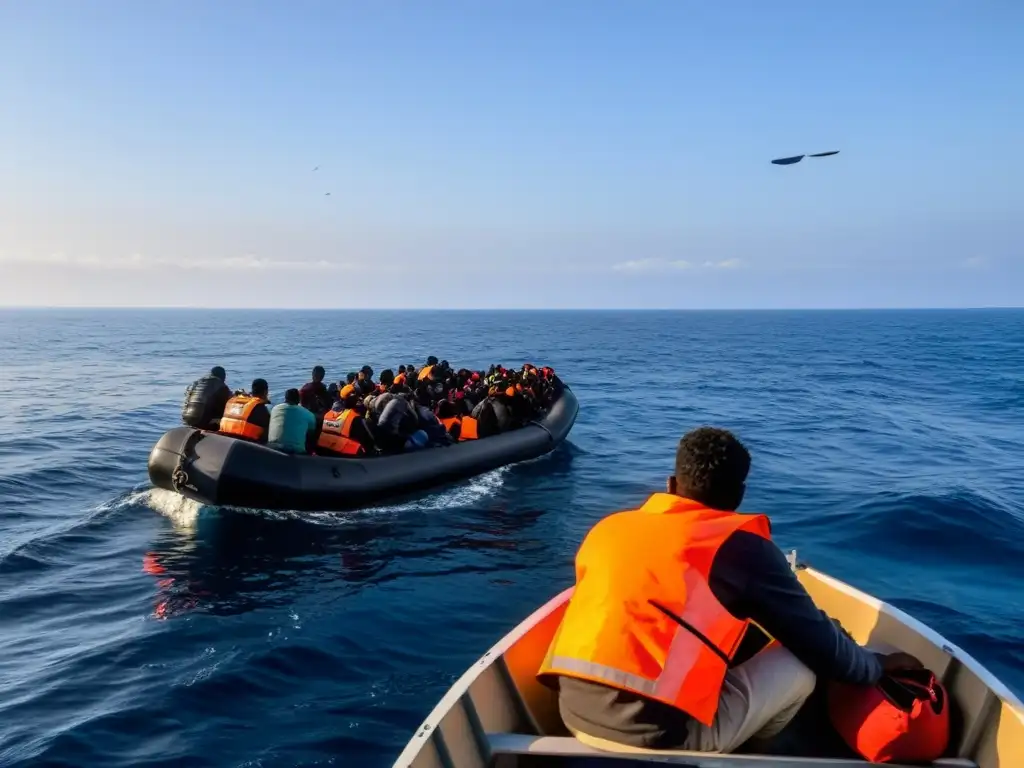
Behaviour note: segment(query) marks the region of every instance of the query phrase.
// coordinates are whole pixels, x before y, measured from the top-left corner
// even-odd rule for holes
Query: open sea
[[[754,458],[745,510],[770,513],[777,541],[815,566],[897,605],[967,649],[1019,694],[1024,687],[1024,311],[590,312],[353,312],[146,310],[0,310],[0,766],[389,766],[421,720],[458,675],[536,606],[571,582],[573,552],[588,526],[606,513],[640,504],[671,473],[675,444],[684,431],[705,423],[729,427],[748,445]],[[577,393],[582,411],[567,443],[545,458],[501,469],[409,502],[348,513],[289,514],[203,507],[149,487],[145,463],[160,433],[178,423],[184,387],[217,363],[235,388],[265,376],[276,401],[320,362],[334,379],[368,362],[378,372],[431,354],[474,368],[494,362],[552,364]]]

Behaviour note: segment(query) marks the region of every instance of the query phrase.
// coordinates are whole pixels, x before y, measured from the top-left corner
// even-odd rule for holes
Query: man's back
[[[220,418],[228,401],[232,397],[232,393],[223,380],[209,374],[197,380],[187,388],[182,411],[182,421],[186,424],[195,428],[210,428],[211,422]]]
[[[795,576],[780,549],[767,538],[752,531],[738,529],[713,551],[707,582],[714,599],[737,620],[753,620],[815,673],[826,678],[858,684],[872,684],[881,676],[881,665],[877,658],[844,636],[831,620],[817,608]],[[559,703],[563,719],[569,727],[593,736],[638,747],[655,748],[678,748],[683,744],[693,718],[679,709],[640,695],[585,680],[564,676],[559,678]],[[650,531],[629,536],[624,530],[610,537],[619,543],[605,549],[600,559],[577,564],[589,577],[601,581],[631,571],[642,574],[647,570],[637,567],[639,541],[648,549],[655,547],[668,553],[677,549],[694,563],[701,559],[701,548],[693,550],[691,544],[672,544],[672,526],[637,516],[632,520]],[[652,599],[651,586],[638,576],[632,583],[643,594],[617,596],[625,602]],[[606,518],[594,528],[616,521]],[[683,565],[679,567],[679,582],[683,582]]]
[[[295,453],[305,453],[307,449],[307,438],[316,428],[316,417],[308,410],[300,405],[282,403],[275,406],[271,411],[268,442],[285,451]]]
[[[327,388],[322,381],[309,381],[300,388],[300,404],[308,410],[315,413],[320,412],[330,407],[330,400]]]

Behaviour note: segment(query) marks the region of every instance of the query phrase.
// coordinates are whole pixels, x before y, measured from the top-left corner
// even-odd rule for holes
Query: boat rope
[[[189,435],[178,454],[178,460],[174,469],[171,474],[171,483],[173,490],[180,493],[183,488],[196,492],[199,490],[193,485],[189,484],[189,477],[185,467],[194,461],[194,446],[206,435],[201,430],[195,430]]]

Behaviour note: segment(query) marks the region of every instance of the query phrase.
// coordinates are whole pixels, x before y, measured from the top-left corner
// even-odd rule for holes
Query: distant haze
[[[35,0],[0,4],[0,305],[298,307],[677,307],[681,308],[997,306],[1024,305],[1024,2],[670,2],[596,0],[396,3]],[[829,150],[840,154],[779,167],[771,159]]]

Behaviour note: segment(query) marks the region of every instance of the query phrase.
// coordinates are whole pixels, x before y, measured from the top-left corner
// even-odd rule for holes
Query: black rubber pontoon
[[[260,445],[183,426],[165,433],[151,451],[148,466],[150,480],[156,487],[174,491],[205,504],[278,510],[347,510],[476,475],[505,465],[531,459],[550,452],[565,439],[575,421],[579,405],[575,396],[567,386],[543,417],[519,429],[486,438],[404,454],[362,458],[340,458],[288,455]]]

